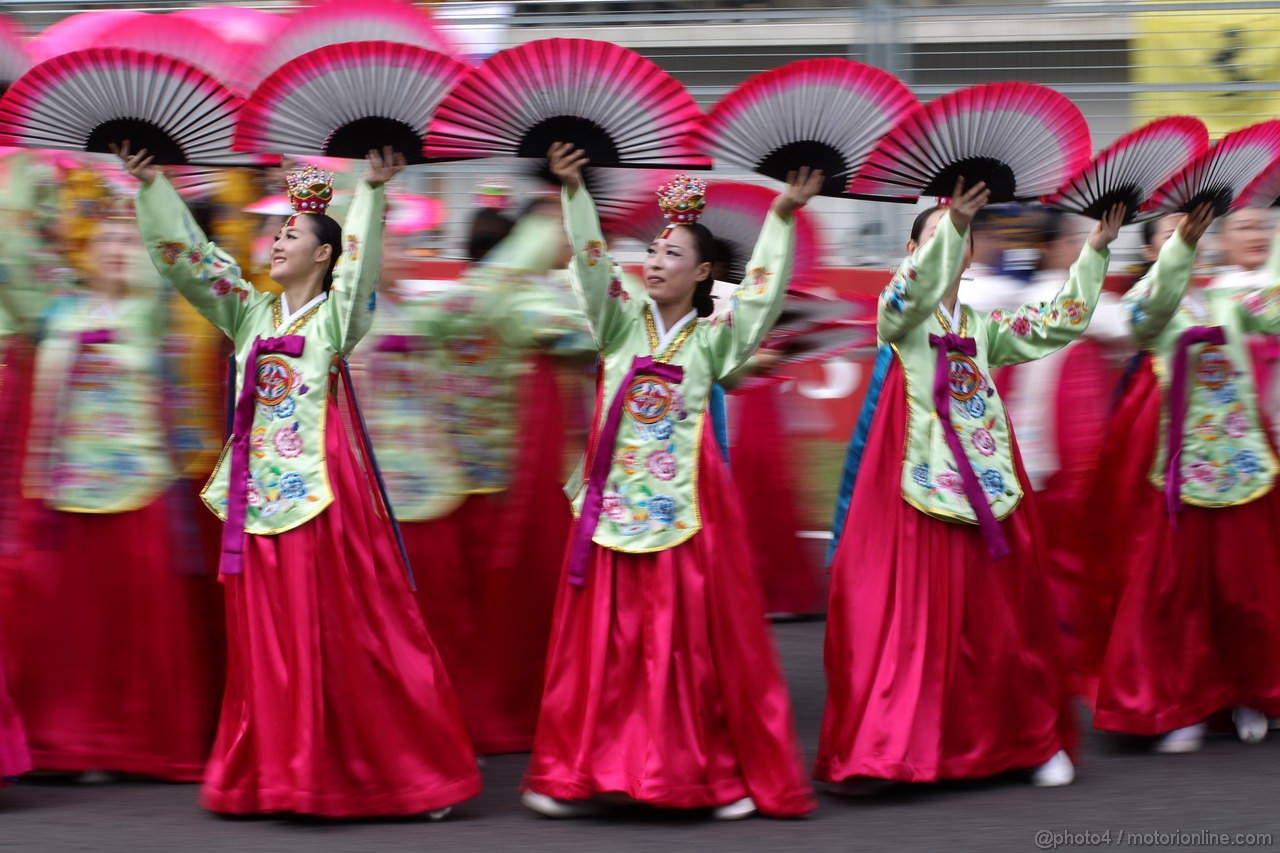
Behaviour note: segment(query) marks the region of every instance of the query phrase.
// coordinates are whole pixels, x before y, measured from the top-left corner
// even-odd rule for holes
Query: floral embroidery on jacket
[[[600,259],[604,256],[605,246],[603,242],[596,240],[591,240],[586,243],[583,250],[586,256],[586,261],[589,266],[596,266]]]

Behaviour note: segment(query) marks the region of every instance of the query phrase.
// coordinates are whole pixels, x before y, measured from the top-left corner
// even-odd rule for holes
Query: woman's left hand
[[[1102,252],[1116,239],[1123,224],[1127,211],[1126,205],[1122,203],[1115,203],[1100,219],[1088,238],[1089,245],[1097,252]]]
[[[380,153],[375,148],[369,151],[367,157],[369,168],[364,178],[370,187],[376,188],[388,182],[407,166],[405,155],[395,151],[391,146],[385,146]]]
[[[802,167],[798,171],[789,173],[787,179],[788,186],[774,201],[773,210],[782,219],[788,219],[792,212],[804,206],[822,187],[825,177],[821,170]]]

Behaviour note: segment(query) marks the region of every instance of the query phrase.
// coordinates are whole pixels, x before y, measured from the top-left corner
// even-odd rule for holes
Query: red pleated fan
[[[135,10],[113,9],[79,13],[62,19],[39,33],[28,42],[27,47],[34,65],[60,55],[96,47],[95,40],[103,34],[123,22],[132,20],[139,21],[147,17],[147,13]]]
[[[984,180],[991,191],[991,203],[1032,200],[1051,193],[1090,161],[1091,147],[1087,123],[1077,107],[1066,97],[1047,87],[1018,81],[977,85],[951,92],[910,113],[878,143],[865,164],[849,185],[850,194],[892,200],[922,196],[949,196],[961,175],[969,186]]]
[[[146,147],[161,165],[245,165],[264,161],[232,153],[231,144],[240,100],[215,79],[191,65],[166,56],[126,49],[102,48],[63,54],[36,66],[14,83],[0,101],[0,144],[106,153],[109,144],[129,140],[135,151]]]
[[[315,5],[298,9],[288,17],[288,24],[271,42],[258,60],[259,77],[263,78],[281,66],[300,56],[330,45],[371,41],[396,42],[450,55],[457,53],[450,39],[433,21],[424,7],[394,0],[328,0]]]
[[[390,145],[412,162],[420,161],[426,130],[437,105],[468,69],[463,63],[444,54],[405,44],[379,41],[335,44],[301,55],[270,74],[246,101],[236,129],[235,144],[239,151],[282,152],[362,159],[369,149]]]
[[[1115,203],[1124,203],[1127,209],[1126,222],[1140,221],[1159,214],[1141,210],[1157,189],[1208,149],[1208,131],[1199,119],[1185,116],[1172,116],[1155,120],[1124,135],[1101,152],[1086,166],[1053,194],[1044,198],[1045,204],[1093,219],[1100,219]]]
[[[570,142],[585,150],[593,165],[681,169],[710,168],[710,159],[697,153],[697,134],[702,115],[692,97],[678,82],[648,59],[611,43],[578,39],[548,39],[532,42],[494,54],[457,85],[438,110],[428,136],[425,155],[431,160],[454,160],[510,156],[543,158],[553,142]]]
[[[19,29],[12,21],[4,17],[0,17],[0,94],[32,66],[32,60]]]
[[[105,29],[91,39],[90,47],[107,48],[122,48],[169,56],[192,65],[220,81],[235,93],[242,96],[247,93],[252,82],[244,57],[215,31],[195,21],[167,14],[145,14],[140,18],[128,17]]]
[[[1213,201],[1217,216],[1255,202],[1264,188],[1256,185],[1251,194],[1244,193],[1257,179],[1264,177],[1280,157],[1280,120],[1271,120],[1249,126],[1226,135],[1156,191],[1148,204],[1148,210],[1165,212],[1188,211],[1204,201]]]
[[[889,72],[846,59],[829,58],[798,61],[755,75],[724,97],[708,114],[703,125],[704,150],[715,157],[785,182],[788,173],[803,165],[824,170],[823,195],[843,196],[852,175],[862,166],[875,143],[919,103],[906,86]]]

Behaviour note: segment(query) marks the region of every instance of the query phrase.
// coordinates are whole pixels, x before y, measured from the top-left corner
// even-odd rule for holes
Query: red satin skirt
[[[480,791],[481,782],[449,681],[416,606],[388,522],[375,505],[369,483],[354,455],[340,411],[331,403],[325,442],[334,502],[318,517],[278,536],[246,536],[243,574],[225,578],[228,645],[228,676],[223,708],[202,794],[203,805],[216,812],[238,814],[285,811],[333,817],[417,814],[462,802]]]
[[[418,581],[418,603],[454,686],[474,748],[480,754],[527,752],[532,748],[544,678],[544,666],[560,572],[572,516],[561,482],[565,428],[557,379],[546,358],[536,358],[530,375],[520,385],[514,461],[509,487],[504,492],[471,496],[445,519],[404,525],[406,542]]]
[[[800,816],[816,805],[804,776],[786,685],[763,613],[763,602],[742,532],[746,527],[736,495],[708,427],[703,437],[700,466],[703,529],[684,544],[650,554],[629,554],[594,546],[584,587],[578,589],[560,581],[541,714],[525,787],[559,799],[585,799],[601,793],[619,793],[655,807],[706,809],[751,796],[762,814],[777,817]]]
[[[31,757],[28,749],[25,731],[15,703],[8,692],[5,674],[5,660],[4,649],[0,646],[0,786],[3,786],[5,779],[18,776],[32,768]]]
[[[1101,546],[1094,562],[1101,568],[1095,582],[1099,614],[1114,612],[1099,676],[1094,724],[1099,729],[1151,736],[1200,722],[1220,709],[1242,706],[1258,709],[1270,717],[1280,716],[1280,494],[1280,488],[1241,506],[1211,509],[1184,505],[1174,524],[1166,510],[1164,495],[1148,482],[1160,423],[1160,398],[1155,379],[1148,366],[1131,385],[1117,415],[1117,425],[1127,423],[1114,454],[1104,458],[1104,465],[1113,462],[1097,511],[1118,520],[1099,530]]]
[[[28,546],[24,569],[11,568],[3,604],[11,693],[25,721],[34,767],[43,770],[70,771],[106,770],[151,776],[172,781],[200,780],[216,722],[218,687],[209,600],[217,595],[213,577],[177,572],[169,531],[177,495],[168,495],[139,510],[108,515],[44,511],[25,541],[42,538],[59,544],[55,552]]]
[[[15,338],[6,345],[0,373],[0,413],[7,428],[0,432],[0,786],[6,777],[16,776],[32,768],[24,728],[7,686],[5,650],[13,633],[8,622],[12,616],[10,587],[15,581],[23,557],[19,534],[22,505],[21,478],[31,397],[31,347],[24,339]]]
[[[1002,525],[1012,556],[993,562],[977,526],[948,523],[923,514],[900,498],[900,482],[907,414],[902,370],[896,360],[886,377],[852,498],[845,530],[833,561],[825,650],[828,691],[814,776],[835,783],[857,776],[916,782],[983,777],[1014,769],[1035,767],[1074,744],[1074,725],[1058,643],[1042,537],[1033,498],[1019,463],[1024,503]]]
[[[738,436],[731,453],[731,472],[744,506],[768,508],[754,516],[745,530],[763,588],[766,612],[778,614],[802,614],[820,612],[823,607],[821,573],[815,552],[806,549],[796,535],[801,526],[793,475],[795,467],[780,407],[780,382],[749,387],[735,394],[738,400]]]

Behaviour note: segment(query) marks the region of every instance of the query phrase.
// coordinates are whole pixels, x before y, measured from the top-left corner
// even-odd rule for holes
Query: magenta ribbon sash
[[[999,522],[995,517],[982,487],[964,451],[962,443],[951,422],[951,397],[949,377],[949,353],[954,351],[973,358],[977,351],[975,339],[961,337],[952,333],[941,335],[929,334],[929,344],[938,349],[938,354],[933,392],[933,402],[947,443],[955,459],[965,496],[974,511],[992,559],[1004,559],[1010,552]]]
[[[101,329],[97,330],[89,330],[80,332],[78,336],[78,342],[81,347],[91,345],[111,343],[114,342],[114,334],[112,330],[106,329]]]
[[[241,574],[243,569],[243,544],[245,532],[249,475],[250,435],[254,418],[258,359],[262,354],[279,353],[291,357],[299,357],[304,350],[305,338],[299,335],[288,335],[272,338],[256,338],[245,360],[241,390],[234,409],[227,498],[227,519],[223,529],[221,548],[220,570],[223,575]]]
[[[1174,515],[1181,510],[1181,476],[1180,465],[1188,403],[1187,377],[1189,347],[1199,344],[1221,345],[1226,342],[1223,327],[1196,326],[1187,329],[1179,336],[1173,355],[1169,396],[1169,413],[1166,444],[1167,458],[1165,494],[1167,512]]]
[[[411,353],[414,349],[415,337],[407,335],[384,335],[377,340],[374,352],[400,354]]]
[[[597,437],[588,475],[586,491],[580,515],[572,535],[569,554],[568,579],[573,586],[580,587],[585,583],[587,560],[590,553],[590,546],[602,511],[604,491],[612,461],[627,392],[638,375],[651,375],[677,385],[683,380],[683,367],[655,361],[651,356],[639,356],[634,359],[629,373],[625,376],[609,406],[607,418]]]

